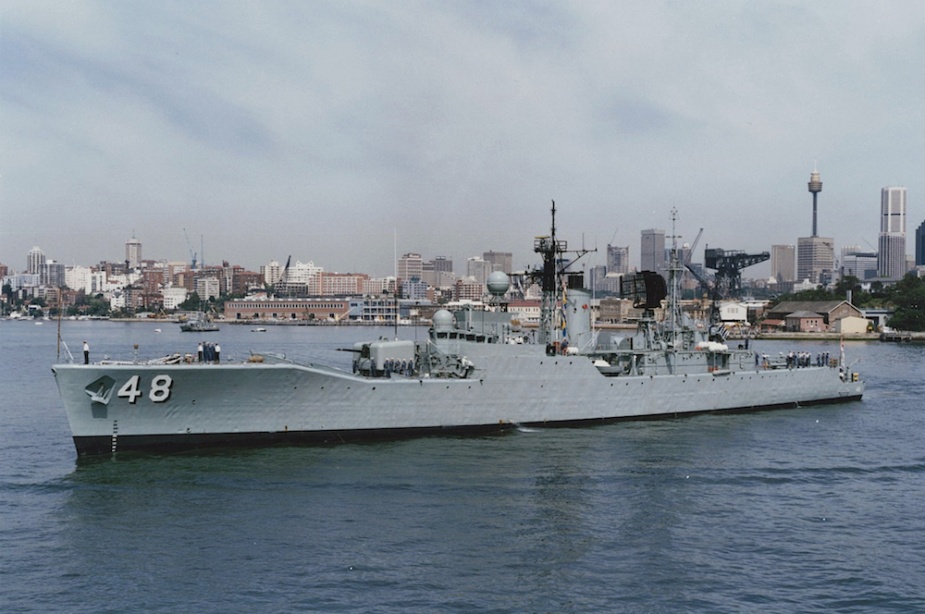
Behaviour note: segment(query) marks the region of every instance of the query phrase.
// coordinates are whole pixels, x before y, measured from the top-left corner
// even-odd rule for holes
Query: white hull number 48
[[[151,382],[151,387],[148,393],[148,398],[155,403],[159,403],[167,401],[171,396],[172,378],[168,375],[162,374],[154,377]],[[134,375],[120,388],[117,394],[118,397],[128,399],[128,403],[135,404],[138,398],[145,395],[140,386],[140,375]]]

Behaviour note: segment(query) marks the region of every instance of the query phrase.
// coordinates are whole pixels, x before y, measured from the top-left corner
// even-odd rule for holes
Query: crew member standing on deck
[[[203,342],[199,342],[197,349],[198,353],[198,362],[203,362]]]
[[[89,364],[89,347],[88,342],[84,339],[83,344],[84,364],[87,365]]]
[[[215,362],[218,363],[220,362],[220,356],[221,350],[220,346],[217,342],[214,347],[215,355]]]

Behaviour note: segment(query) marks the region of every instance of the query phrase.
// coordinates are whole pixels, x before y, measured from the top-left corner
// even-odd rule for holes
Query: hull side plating
[[[175,449],[207,446],[307,441],[329,442],[414,436],[427,433],[486,432],[518,425],[575,425],[713,412],[752,410],[845,401],[862,398],[864,383],[847,381],[836,368],[818,367],[795,369],[756,369],[722,373],[676,374],[606,377],[585,356],[547,356],[538,351],[509,352],[515,348],[496,346],[474,361],[483,366],[466,379],[393,376],[389,378],[360,376],[323,367],[288,364],[172,365],[58,365],[53,368],[79,453],[102,453],[131,449]],[[104,389],[101,394],[95,384],[102,381]]]

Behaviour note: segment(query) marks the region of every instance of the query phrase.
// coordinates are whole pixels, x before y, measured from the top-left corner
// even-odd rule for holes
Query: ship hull
[[[118,451],[138,451],[167,452],[226,447],[261,447],[277,445],[318,445],[396,440],[430,436],[473,436],[499,434],[518,426],[531,427],[587,427],[631,420],[658,420],[703,414],[740,413],[792,408],[803,406],[841,403],[861,399],[862,395],[855,395],[802,403],[789,402],[775,405],[750,406],[717,410],[709,410],[602,418],[588,418],[550,422],[504,423],[469,426],[412,427],[389,429],[373,429],[265,432],[231,433],[224,432],[216,433],[141,435],[124,435],[116,438],[111,435],[77,436],[73,438],[77,452],[80,456],[109,454]]]
[[[539,351],[511,350],[509,346],[486,346],[474,360],[481,367],[466,379],[393,376],[389,378],[364,377],[325,367],[284,363],[141,365],[56,365],[53,369],[79,455],[132,450],[175,450],[214,446],[262,445],[278,443],[355,441],[439,434],[467,434],[500,431],[516,425],[588,425],[620,420],[671,417],[701,413],[759,410],[855,400],[863,395],[863,385],[827,366],[796,369],[744,369],[720,373],[657,374],[638,376],[605,377],[583,356],[547,356]]]

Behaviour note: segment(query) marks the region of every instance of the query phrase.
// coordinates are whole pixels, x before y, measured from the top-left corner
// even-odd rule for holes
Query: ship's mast
[[[676,232],[677,209],[673,208],[671,212],[672,227],[670,259],[669,264],[669,286],[667,327],[669,331],[667,335],[672,343],[677,342],[677,336],[681,329],[682,324],[680,283],[683,270],[678,251],[677,239],[681,237]]]
[[[542,288],[542,297],[539,333],[539,342],[547,344],[547,352],[555,352],[563,340],[563,315],[559,308],[560,292],[564,292],[568,274],[567,269],[586,254],[594,250],[581,249],[573,252],[576,256],[570,261],[565,261],[565,255],[568,251],[567,241],[557,239],[555,218],[556,210],[555,202],[552,200],[551,213],[552,222],[550,235],[535,237],[534,251],[542,256],[543,267],[540,273]]]
[[[539,326],[540,342],[551,345],[558,341],[559,328],[557,322],[558,265],[559,256],[565,252],[567,248],[566,241],[557,241],[555,218],[556,211],[555,202],[552,201],[551,212],[552,218],[550,235],[536,237],[534,243],[534,251],[542,256],[543,268],[541,273],[542,295],[540,328]]]

